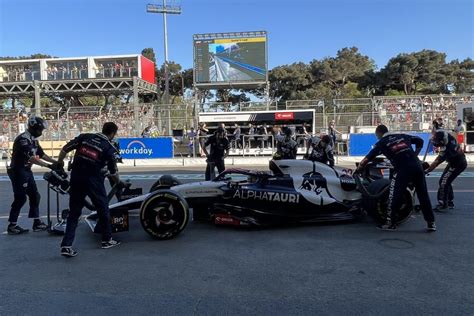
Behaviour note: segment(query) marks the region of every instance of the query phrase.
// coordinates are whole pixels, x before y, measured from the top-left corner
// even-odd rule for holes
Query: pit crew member
[[[58,158],[59,163],[61,164],[69,151],[75,150],[70,180],[70,190],[69,213],[64,237],[61,244],[61,255],[68,257],[73,257],[78,254],[72,247],[79,218],[87,196],[90,198],[98,213],[99,219],[97,224],[102,234],[102,239],[101,248],[106,249],[119,245],[120,242],[112,239],[111,230],[110,214],[107,196],[104,183],[105,177],[104,168],[105,166],[113,183],[119,183],[120,181],[116,164],[116,149],[111,141],[116,135],[118,128],[116,124],[112,122],[108,122],[103,125],[102,133],[91,134],[81,134],[63,147]]]
[[[393,231],[397,229],[397,213],[401,206],[403,195],[409,183],[413,183],[415,187],[423,215],[426,222],[428,231],[436,231],[435,219],[428,193],[424,171],[421,163],[418,157],[423,145],[423,141],[420,137],[403,134],[393,133],[388,133],[388,128],[384,125],[379,125],[376,129],[375,133],[378,141],[373,148],[360,163],[356,171],[359,172],[373,159],[380,154],[384,154],[390,161],[394,168],[389,190],[388,211],[389,217],[386,223],[378,227],[384,230],[388,230]],[[415,145],[416,149],[414,151],[411,144]]]
[[[329,135],[323,135],[321,138],[316,136],[309,139],[307,150],[306,159],[323,163],[327,164],[332,167],[334,166],[334,158],[333,149],[331,145],[332,141]]]
[[[425,172],[428,173],[435,169],[439,165],[445,161],[447,162],[447,165],[443,172],[439,181],[439,186],[437,194],[438,204],[434,210],[437,211],[445,211],[447,208],[454,209],[454,197],[452,185],[453,181],[467,168],[467,163],[466,158],[455,137],[448,132],[443,130],[438,130],[431,139],[434,146],[439,147],[440,151],[436,159]]]
[[[43,130],[47,128],[47,123],[41,118],[36,116],[32,116],[28,119],[26,131],[18,135],[14,141],[11,163],[7,170],[8,175],[11,181],[13,189],[14,197],[9,216],[9,224],[6,232],[11,235],[17,235],[30,231],[19,226],[17,222],[20,212],[28,197],[29,201],[29,212],[28,217],[33,219],[32,231],[43,231],[47,229],[47,225],[40,220],[39,211],[40,195],[37,188],[31,168],[33,164],[45,167],[52,168],[56,165],[57,161],[45,154],[37,139],[42,135]]]
[[[297,142],[292,138],[293,132],[291,128],[285,126],[284,131],[284,135],[277,136],[277,151],[273,158],[276,159],[296,159],[297,151]]]

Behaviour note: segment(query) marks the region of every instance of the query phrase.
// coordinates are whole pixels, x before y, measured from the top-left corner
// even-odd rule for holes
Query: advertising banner
[[[349,143],[349,156],[364,156],[371,150],[373,146],[377,141],[375,134],[350,134]],[[428,145],[431,134],[429,133],[409,133],[409,134],[420,137],[424,140],[424,144],[421,153],[422,156],[424,154]],[[433,148],[430,144],[428,155],[433,153]]]
[[[158,138],[119,138],[120,154],[123,159],[146,159],[169,158],[173,158],[174,154],[173,147],[173,141],[172,137],[162,137]]]

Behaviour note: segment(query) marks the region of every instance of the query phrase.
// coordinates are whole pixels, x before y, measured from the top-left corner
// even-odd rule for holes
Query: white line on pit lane
[[[127,180],[156,180],[164,174],[125,174],[121,175],[122,179]],[[185,180],[204,181],[205,179],[204,174],[170,174],[174,177],[179,180]],[[463,172],[459,177],[464,178],[474,178],[474,171],[467,172]],[[432,172],[426,177],[431,178],[439,178],[443,172]],[[3,175],[5,176],[0,176],[0,182],[10,182],[9,176]],[[40,181],[44,181],[43,177],[39,175],[35,175],[35,180]]]

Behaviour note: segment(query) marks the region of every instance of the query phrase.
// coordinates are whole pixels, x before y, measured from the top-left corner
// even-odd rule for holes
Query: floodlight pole
[[[181,14],[181,6],[169,6],[166,4],[166,0],[162,0],[162,5],[147,4],[147,13],[161,13],[163,16],[164,40],[164,69],[165,85],[165,89],[163,97],[163,103],[169,106],[169,80],[168,57],[168,43],[167,20],[167,14]],[[170,109],[168,109],[168,131],[171,136],[171,126]]]

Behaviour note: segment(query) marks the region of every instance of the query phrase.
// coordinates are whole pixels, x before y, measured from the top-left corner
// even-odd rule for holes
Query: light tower
[[[147,13],[158,13],[163,15],[164,39],[164,61],[165,83],[165,89],[164,94],[163,103],[169,105],[169,80],[168,57],[168,45],[167,22],[167,14],[174,14],[178,15],[181,14],[181,6],[177,5],[167,5],[166,0],[162,0],[162,5],[152,4],[147,4]],[[169,132],[171,132],[171,123],[169,120],[168,125]],[[170,113],[170,110],[167,111]]]

